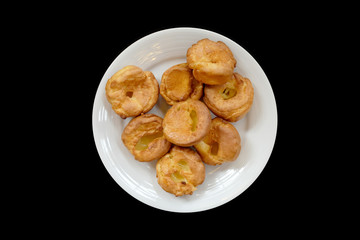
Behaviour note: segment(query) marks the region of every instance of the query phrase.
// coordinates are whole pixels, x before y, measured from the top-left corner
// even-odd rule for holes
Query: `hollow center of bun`
[[[171,178],[174,182],[178,183],[180,182],[184,184],[186,184],[187,180],[179,171],[175,171],[175,172],[171,174]]]
[[[185,160],[181,160],[176,163],[181,167],[182,170],[186,171],[190,171],[190,168],[188,164]]]
[[[126,94],[127,97],[132,98],[133,94],[133,92],[131,91],[127,91]]]
[[[210,151],[212,155],[217,155],[219,149],[219,145],[218,142],[213,142],[211,145],[211,151]]]
[[[230,98],[234,97],[237,93],[236,89],[234,88],[226,87],[225,89],[221,91],[221,95],[224,100],[230,99]]]
[[[148,135],[146,135],[140,138],[140,139],[137,143],[135,147],[135,149],[141,151],[147,149],[149,144],[155,139],[163,136],[163,132],[162,131],[154,134]]]
[[[173,70],[169,75],[167,81],[167,85],[166,83],[169,92],[169,96],[173,99],[171,100],[179,101],[183,101],[187,99],[191,93],[192,89],[191,88],[190,73],[187,71]]]
[[[191,126],[191,131],[193,131],[193,133],[196,129],[198,121],[198,119],[196,111],[192,110],[191,109],[190,116],[192,121]]]

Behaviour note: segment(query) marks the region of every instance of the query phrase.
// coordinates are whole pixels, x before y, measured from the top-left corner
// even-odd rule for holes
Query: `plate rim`
[[[149,206],[160,210],[172,212],[181,212],[183,213],[198,212],[212,209],[227,203],[239,196],[251,186],[254,182],[258,178],[270,159],[276,140],[278,128],[278,114],[276,100],[274,93],[269,80],[260,65],[253,56],[249,53],[239,44],[227,37],[216,32],[200,28],[186,27],[177,27],[175,28],[170,28],[157,31],[142,37],[131,44],[118,54],[107,68],[99,82],[95,95],[92,112],[92,127],[93,135],[97,151],[101,160],[101,161],[112,178],[125,192],[137,200]],[[178,31],[196,31],[217,36],[221,38],[224,38],[241,48],[256,64],[260,69],[266,80],[271,93],[271,97],[274,102],[274,134],[271,142],[271,146],[264,155],[266,159],[263,163],[261,167],[257,169],[255,176],[245,185],[238,191],[234,191],[225,199],[205,206],[201,206],[196,209],[186,210],[166,207],[164,208],[157,205],[153,205],[144,198],[140,197],[125,185],[124,186],[120,185],[117,173],[118,170],[110,163],[112,161],[103,161],[106,157],[104,152],[99,150],[101,149],[99,140],[96,136],[96,128],[95,123],[98,112],[95,112],[101,101],[99,101],[101,89],[101,84],[107,72],[117,64],[116,61],[120,56],[133,48],[137,45],[144,41],[160,34],[169,33]]]

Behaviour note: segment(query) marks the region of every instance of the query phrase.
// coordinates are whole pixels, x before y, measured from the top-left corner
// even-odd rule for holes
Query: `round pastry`
[[[142,162],[146,161],[146,162],[161,158],[161,157],[167,153],[171,146],[171,143],[166,140],[163,134],[162,122],[162,118],[159,117],[153,114],[145,114],[132,119],[125,128],[122,134],[122,140],[124,144],[133,155],[134,155],[135,159]]]
[[[175,103],[180,101],[184,101],[189,98],[197,100],[201,98],[203,91],[203,84],[199,82],[193,77],[192,70],[189,68],[187,63],[184,63],[173,66],[165,71],[162,76],[160,87],[160,93],[169,105],[173,105]]]
[[[123,68],[117,72],[108,80],[105,88],[106,90],[106,97],[111,104],[113,109],[121,118],[134,117],[151,110],[158,100],[159,90],[159,86],[157,81],[151,72],[145,71],[138,67],[129,65]]]
[[[236,65],[236,61],[230,49],[222,41],[215,42],[208,39],[202,39],[195,44],[190,47],[187,52],[187,61],[191,69],[193,69],[193,74],[196,79],[201,82],[210,85],[216,85],[223,84],[232,78],[233,71]]]
[[[167,112],[163,120],[163,129],[164,135],[168,141],[180,146],[191,146],[200,141],[204,137],[206,136],[210,128],[211,121],[211,117],[210,112],[204,103],[198,100],[187,99],[187,101],[175,103]]]
[[[194,145],[196,149],[201,156],[203,161],[207,164],[212,165],[219,165],[225,162],[230,162],[236,160],[240,152],[241,148],[241,139],[239,134],[235,127],[230,123],[220,118],[214,118],[211,123],[211,127],[209,132],[207,136],[198,143]]]
[[[210,86],[209,85],[205,86],[203,99],[205,103],[212,112],[216,115],[228,121],[233,122],[237,121],[243,117],[250,109],[253,103],[254,91],[253,87],[249,79],[242,77],[239,73],[234,73],[233,78],[228,82],[222,85]]]
[[[156,167],[156,176],[157,176],[159,185],[167,192],[174,194],[176,196],[181,196],[187,194],[191,195],[196,189],[196,186],[202,184],[205,178],[205,167],[202,161],[200,156],[193,150],[189,148],[183,148],[178,146],[174,146],[169,153],[164,156],[157,162]]]

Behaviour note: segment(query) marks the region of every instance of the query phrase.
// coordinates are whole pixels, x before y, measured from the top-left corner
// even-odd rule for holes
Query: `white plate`
[[[271,86],[264,72],[251,55],[235,42],[219,34],[207,30],[192,28],[174,28],[153,33],[137,41],[124,50],[111,64],[104,75],[97,90],[93,108],[93,132],[96,146],[102,161],[107,170],[116,182],[130,195],[144,203],[159,209],[176,212],[195,212],[210,209],[221,205],[235,198],[251,185],[264,168],[270,156],[275,140],[277,129],[277,112],[275,100]],[[136,65],[147,71],[151,71],[159,82],[164,71],[175,64],[186,62],[186,53],[188,48],[202,38],[208,38],[214,41],[223,41],[232,51],[237,61],[235,71],[251,80],[254,88],[254,100],[252,108],[245,118],[233,124],[239,132],[242,140],[242,147],[240,155],[236,161],[218,166],[206,165],[206,177],[204,182],[192,195],[177,197],[164,191],[157,183],[155,167],[156,161],[148,163],[136,161],[121,141],[121,133],[131,118],[124,120],[114,113],[105,96],[105,86],[108,79],[116,72],[127,65]],[[150,112],[163,118],[168,106],[160,95],[158,102]]]

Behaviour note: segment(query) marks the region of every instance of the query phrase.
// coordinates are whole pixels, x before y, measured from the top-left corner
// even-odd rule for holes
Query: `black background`
[[[291,88],[288,79],[294,67],[292,61],[294,55],[299,54],[299,49],[294,47],[298,42],[299,34],[281,22],[268,22],[264,20],[257,22],[247,19],[237,22],[235,17],[229,19],[228,25],[224,25],[214,20],[206,20],[198,21],[180,19],[172,22],[160,17],[147,22],[130,22],[118,25],[104,21],[100,23],[93,19],[90,24],[85,22],[72,29],[72,33],[65,38],[72,46],[68,57],[69,61],[65,66],[75,73],[66,82],[72,81],[74,89],[70,90],[74,99],[72,108],[74,116],[68,120],[70,124],[74,124],[75,135],[70,134],[70,143],[64,151],[73,153],[62,163],[64,168],[68,168],[64,174],[66,184],[60,186],[67,207],[78,210],[82,214],[97,212],[103,214],[124,215],[127,211],[132,210],[140,216],[150,218],[154,215],[180,215],[155,209],[140,202],[132,197],[119,187],[105,169],[98,154],[94,143],[91,123],[93,102],[98,85],[104,73],[115,58],[127,47],[135,41],[151,33],[161,30],[174,27],[197,27],[217,32],[235,41],[251,54],[264,70],[273,88],[278,108],[278,133],[273,152],[265,169],[256,181],[241,195],[227,204],[211,210],[193,214],[195,216],[227,216],[228,214],[257,219],[276,214],[286,218],[290,211],[299,211],[293,207],[297,204],[298,190],[298,181],[293,182],[294,156],[290,160],[284,150],[287,139],[282,135],[287,131],[289,116],[285,117],[288,92],[283,92],[285,83]],[[182,218],[188,214],[180,214]]]
[[[299,234],[307,234],[314,229],[319,230],[318,222],[333,215],[334,211],[328,211],[323,197],[328,188],[327,179],[321,176],[315,164],[324,161],[317,145],[318,133],[322,133],[321,122],[316,117],[308,118],[309,114],[320,112],[322,100],[311,98],[318,93],[316,88],[308,88],[304,97],[302,81],[316,78],[322,70],[320,57],[325,51],[320,36],[327,35],[332,24],[316,14],[320,11],[312,6],[287,6],[274,12],[275,5],[271,10],[264,7],[261,12],[256,8],[237,8],[224,2],[210,7],[183,6],[180,11],[172,12],[169,6],[162,11],[156,3],[132,8],[108,5],[99,7],[95,4],[88,6],[66,6],[54,11],[43,11],[39,18],[19,23],[20,29],[31,30],[30,40],[22,43],[28,54],[22,54],[27,62],[35,63],[28,75],[38,80],[30,83],[33,88],[39,89],[32,97],[36,104],[31,114],[18,119],[27,123],[26,141],[37,145],[24,152],[37,160],[31,161],[21,161],[17,167],[25,172],[24,177],[14,190],[19,195],[16,199],[22,207],[21,220],[29,222],[36,218],[47,227],[54,227],[58,232],[69,227],[76,229],[82,223],[88,231],[90,224],[96,226],[101,223],[117,228],[110,228],[115,231],[129,230],[132,226],[144,228],[158,229],[164,226],[181,226],[197,230],[204,226],[207,232],[214,230],[249,231],[253,234],[273,233],[287,236],[283,228]],[[210,30],[226,36],[236,42],[252,55],[262,68],[270,81],[276,99],[278,114],[278,130],[273,152],[263,171],[251,186],[235,199],[217,208],[196,213],[173,213],[153,208],[131,197],[113,180],[103,165],[96,149],[92,129],[92,109],[97,88],[109,65],[123,50],[135,41],[151,33],[173,27],[195,27]],[[316,134],[309,133],[309,125],[318,126]],[[254,231],[260,225],[274,227]],[[31,136],[39,136],[40,141],[34,141]],[[17,40],[24,35],[18,33]],[[41,60],[34,61],[34,56]],[[323,84],[323,79],[317,79]]]
[[[256,181],[247,190],[234,200],[224,205],[214,209],[189,215],[200,216],[217,216],[238,215],[247,218],[261,218],[274,215],[285,217],[292,211],[298,211],[294,206],[299,194],[295,193],[294,189],[298,188],[297,181],[292,183],[294,166],[291,162],[296,160],[287,158],[284,149],[286,140],[283,135],[288,125],[284,116],[285,104],[290,99],[286,99],[288,92],[282,92],[284,82],[290,86],[286,81],[293,67],[291,61],[293,55],[298,53],[296,48],[291,47],[296,44],[297,36],[294,31],[288,31],[288,26],[262,21],[247,26],[247,21],[236,24],[222,25],[215,21],[206,21],[195,24],[191,21],[177,21],[173,23],[160,19],[147,23],[134,23],[120,27],[111,31],[104,31],[100,25],[87,30],[78,44],[80,51],[81,62],[85,60],[88,66],[82,65],[81,76],[76,80],[81,82],[82,94],[82,102],[78,106],[82,114],[80,125],[81,129],[85,129],[83,138],[76,140],[76,149],[79,142],[86,141],[86,144],[79,143],[86,148],[70,161],[76,161],[79,168],[74,171],[75,182],[71,189],[76,191],[74,198],[69,196],[71,200],[69,204],[84,210],[90,207],[92,211],[111,212],[116,215],[132,209],[142,216],[163,215],[180,215],[155,209],[144,204],[133,198],[120,188],[107,172],[97,153],[92,134],[91,123],[92,106],[98,85],[107,68],[112,62],[125,48],[138,39],[156,31],[174,27],[197,27],[217,32],[235,41],[250,53],[258,62],[266,73],[273,88],[278,108],[278,133],[273,152],[265,169]]]

